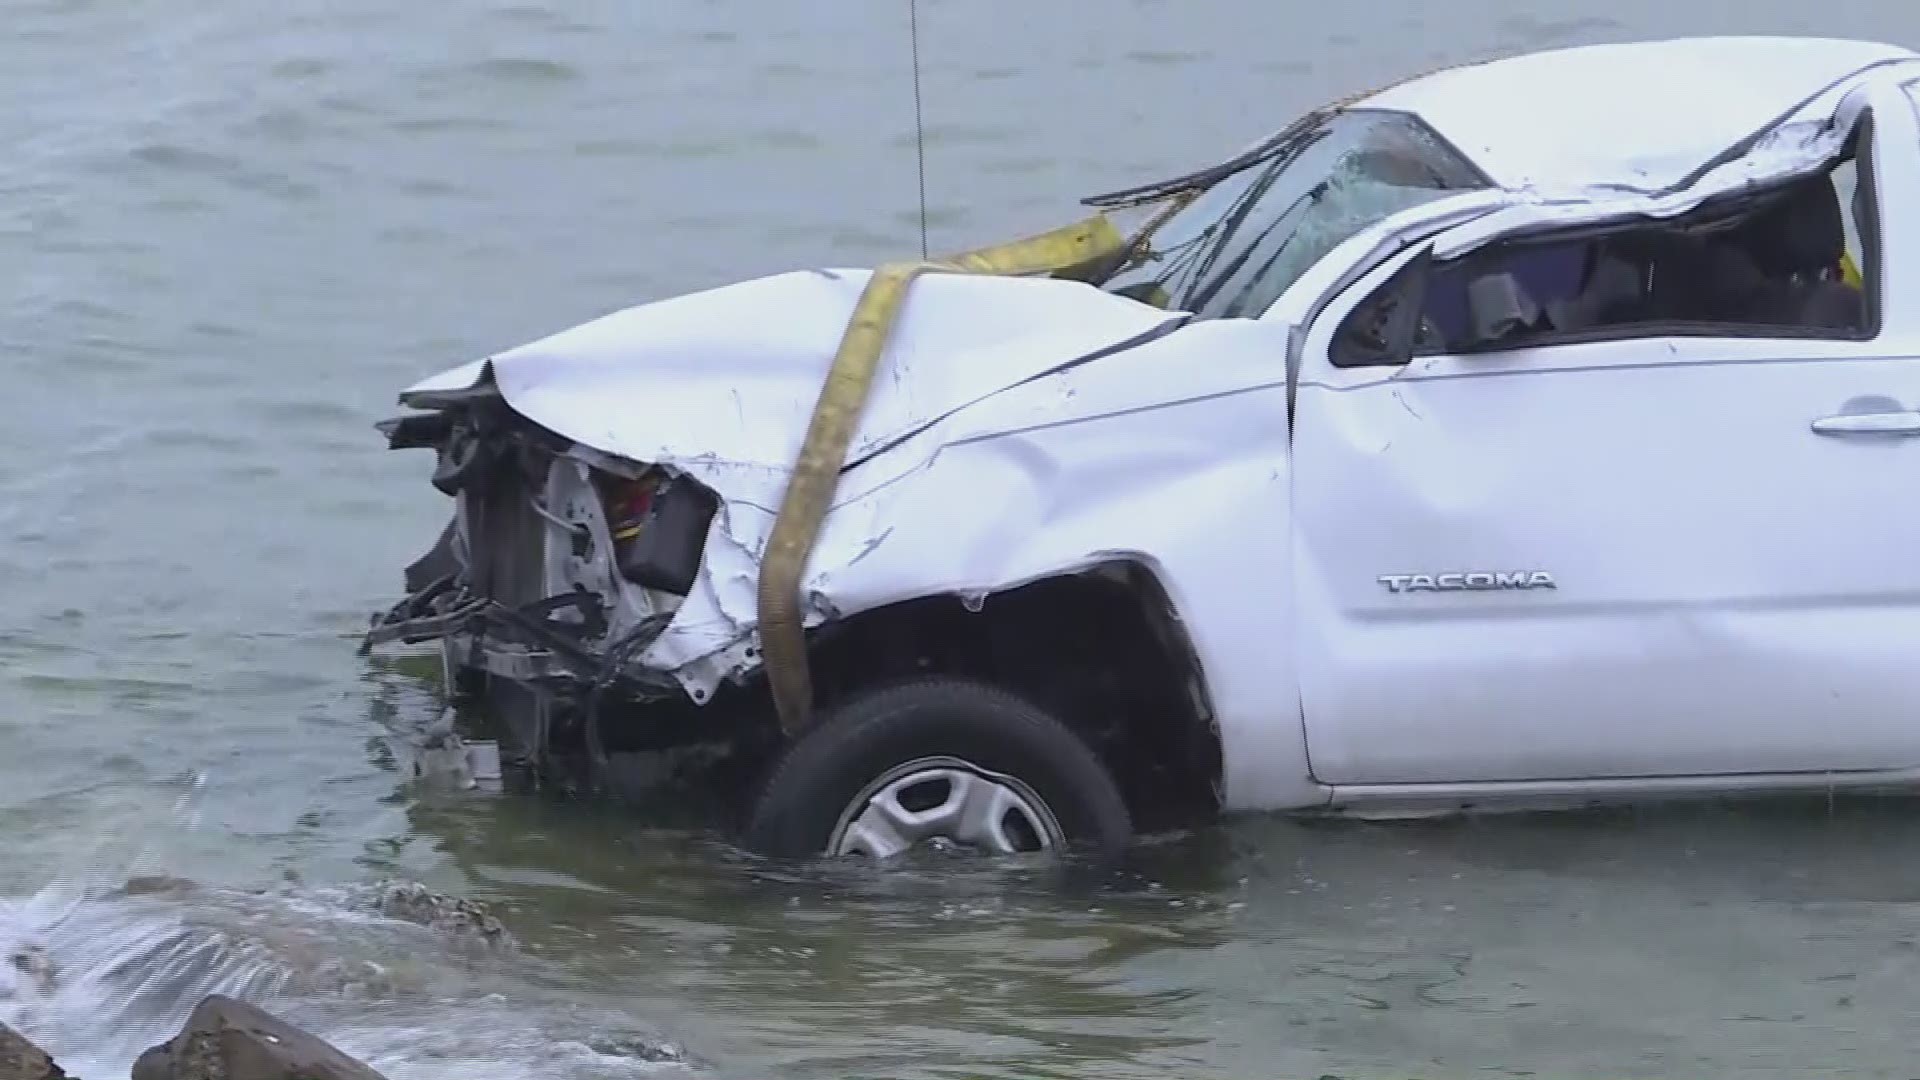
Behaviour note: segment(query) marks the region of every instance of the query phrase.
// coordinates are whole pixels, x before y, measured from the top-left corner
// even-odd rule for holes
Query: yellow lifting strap
[[[1842,282],[1846,285],[1855,289],[1863,289],[1863,277],[1855,259],[1850,252],[1843,252],[1841,259]]]
[[[877,268],[857,301],[819,395],[772,529],[758,577],[759,637],[764,666],[781,727],[791,736],[803,731],[811,720],[813,693],[802,619],[801,580],[831,502],[875,374],[912,281],[926,273],[1025,275],[1065,271],[1116,255],[1126,247],[1127,239],[1103,213],[1039,235],[924,262],[891,263]]]
[[[912,280],[928,272],[1018,275],[1066,272],[1122,253],[1131,241],[1103,213],[1042,234],[929,261],[892,263],[877,268],[857,302],[821,390],[782,499],[762,562],[757,583],[760,650],[781,728],[791,737],[805,730],[811,719],[813,693],[804,633],[800,583],[832,499],[877,368]],[[1339,110],[1384,88],[1375,88],[1329,104],[1324,110]],[[1197,193],[1176,193],[1161,215],[1169,216]],[[1477,62],[1441,66],[1426,75]],[[1156,220],[1139,232],[1149,235]]]

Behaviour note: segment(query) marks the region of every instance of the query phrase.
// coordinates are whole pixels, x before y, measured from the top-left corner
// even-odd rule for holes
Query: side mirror
[[[1396,306],[1389,319],[1386,340],[1387,349],[1383,362],[1396,367],[1403,366],[1411,361],[1425,313],[1431,265],[1431,247],[1415,257],[1403,270],[1396,292]]]
[[[1386,283],[1351,312],[1334,338],[1329,359],[1336,367],[1361,367],[1402,366],[1410,362],[1425,303],[1431,256],[1429,248],[1415,256]]]

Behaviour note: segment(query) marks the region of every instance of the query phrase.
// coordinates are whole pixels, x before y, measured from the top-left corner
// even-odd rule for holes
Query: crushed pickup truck
[[[746,846],[777,856],[894,855],[924,842],[1006,852],[1122,847],[1135,832],[1226,811],[1410,815],[1717,793],[1914,785],[1920,778],[1920,503],[1920,302],[1920,213],[1920,54],[1878,43],[1790,38],[1699,38],[1563,49],[1448,69],[1309,113],[1225,162],[1179,178],[1088,200],[1094,216],[1037,238],[924,264],[791,272],[644,304],[427,378],[400,395],[415,412],[382,425],[393,448],[432,447],[454,520],[407,576],[410,595],[375,621],[368,643],[441,641],[451,682],[493,706],[507,769],[536,785],[592,784],[616,753],[717,745],[740,763],[739,829]]]

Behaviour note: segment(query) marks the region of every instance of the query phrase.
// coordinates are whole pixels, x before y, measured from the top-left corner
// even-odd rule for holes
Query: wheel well
[[[1221,752],[1198,661],[1171,601],[1152,572],[1137,562],[1123,560],[997,592],[971,603],[956,595],[920,598],[861,613],[816,629],[810,649],[817,704],[827,708],[859,691],[913,675],[939,674],[978,679],[1017,693],[1061,719],[1090,743],[1112,770],[1142,830],[1168,828],[1211,815],[1218,808]]]

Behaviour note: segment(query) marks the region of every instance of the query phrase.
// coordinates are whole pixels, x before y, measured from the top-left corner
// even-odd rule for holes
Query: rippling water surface
[[[900,1],[376,4],[361,0],[0,0],[0,800],[0,1009],[93,1077],[114,1075],[210,988],[268,998],[402,1079],[447,1076],[1505,1076],[1910,1075],[1920,1042],[1920,817],[1903,805],[1806,806],[1387,827],[1248,822],[1146,845],[1129,873],[1095,882],[934,865],[895,874],[769,870],[701,833],[651,829],[603,810],[419,791],[402,776],[387,737],[433,715],[431,670],[355,657],[354,637],[444,517],[421,458],[384,452],[371,426],[415,377],[630,303],[794,266],[871,261],[918,251],[905,7]],[[1079,196],[1216,159],[1319,101],[1455,60],[1573,42],[1710,31],[1818,32],[1920,43],[1920,8],[1894,0],[1572,4],[1517,0],[1315,6],[1218,0],[922,0],[932,246],[946,249],[1057,222]],[[378,913],[354,891],[394,877],[493,902],[517,944],[497,950]],[[191,880],[193,887],[126,888],[153,873]]]

